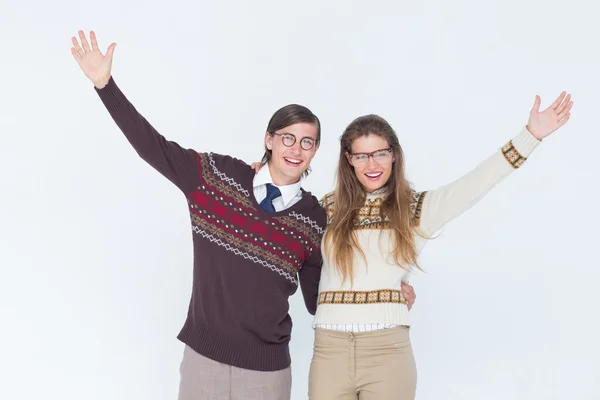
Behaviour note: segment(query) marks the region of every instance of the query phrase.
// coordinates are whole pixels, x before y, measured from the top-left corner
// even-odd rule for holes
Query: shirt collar
[[[301,195],[301,187],[303,180],[302,178],[297,182],[293,184],[281,186],[275,185],[273,182],[268,165],[264,165],[255,176],[253,182],[253,187],[256,188],[260,186],[265,185],[269,183],[279,188],[284,205],[287,206],[291,200],[297,196]]]

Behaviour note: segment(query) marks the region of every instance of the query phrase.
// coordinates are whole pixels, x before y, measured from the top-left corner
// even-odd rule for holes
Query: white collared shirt
[[[302,197],[301,185],[302,179],[293,184],[282,186],[278,186],[274,184],[272,179],[268,165],[264,165],[255,176],[253,180],[253,189],[254,195],[258,203],[265,199],[267,193],[266,184],[270,183],[279,188],[281,195],[273,200],[272,202],[276,212],[284,210],[297,203]]]

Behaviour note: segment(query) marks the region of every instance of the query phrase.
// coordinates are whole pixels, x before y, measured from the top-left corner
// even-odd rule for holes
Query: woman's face
[[[371,193],[383,187],[388,181],[392,173],[393,164],[395,160],[394,154],[387,141],[383,138],[377,135],[370,134],[358,138],[353,141],[351,147],[351,153],[346,153],[347,160],[354,167],[354,173],[366,192]]]

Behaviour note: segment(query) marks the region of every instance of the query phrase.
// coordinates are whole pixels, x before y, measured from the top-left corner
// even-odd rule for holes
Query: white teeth
[[[299,164],[302,162],[299,160],[293,160],[288,158],[284,158],[285,160],[294,164]]]
[[[367,175],[369,177],[374,178],[379,176],[383,173],[381,171],[380,173],[372,174],[364,174]]]

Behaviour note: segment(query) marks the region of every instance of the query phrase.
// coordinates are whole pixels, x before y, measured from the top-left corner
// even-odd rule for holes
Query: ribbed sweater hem
[[[224,364],[250,370],[265,371],[277,371],[287,368],[291,363],[288,343],[273,344],[261,342],[247,338],[235,338],[213,330],[206,326],[193,324],[187,321],[179,334],[177,338],[203,356]]]

